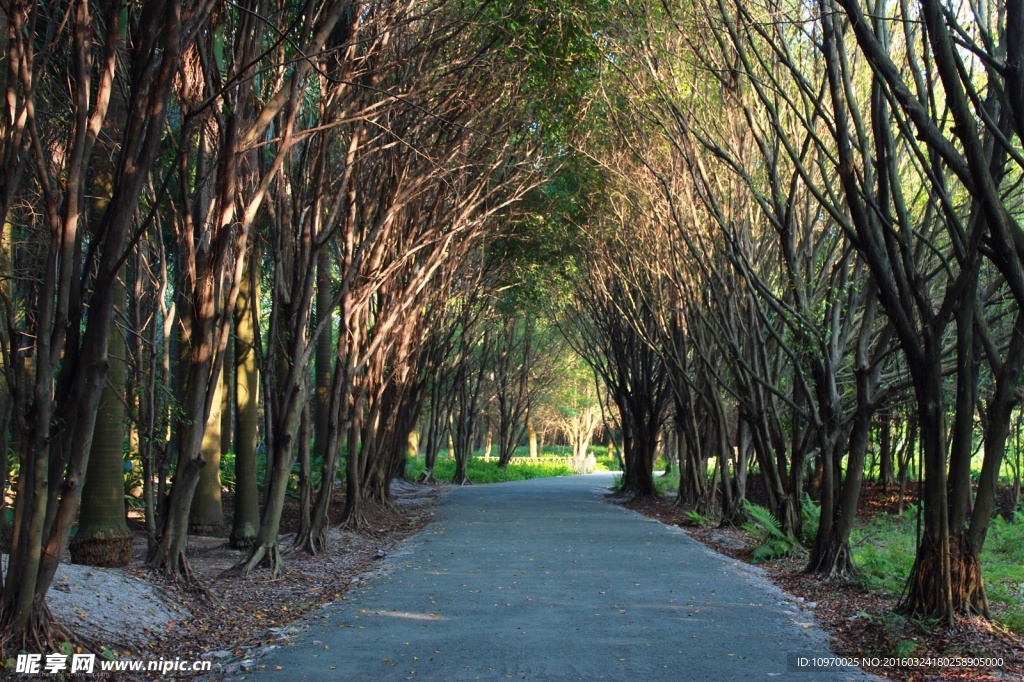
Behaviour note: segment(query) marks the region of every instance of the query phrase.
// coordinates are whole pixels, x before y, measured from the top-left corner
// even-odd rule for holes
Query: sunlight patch
[[[399,611],[391,611],[387,612],[379,611],[374,615],[399,618],[413,620],[424,620],[428,621],[441,620],[445,620],[445,618],[434,613],[418,613]]]

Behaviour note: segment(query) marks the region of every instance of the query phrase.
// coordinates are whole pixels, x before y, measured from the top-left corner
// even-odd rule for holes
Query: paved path
[[[670,680],[781,679],[865,679],[857,673],[797,673],[787,665],[787,655],[830,655],[824,635],[813,625],[810,615],[759,576],[757,570],[706,549],[685,534],[608,503],[604,498],[612,479],[608,474],[460,488],[451,494],[433,523],[402,550],[385,560],[393,565],[349,594],[347,601],[321,609],[294,642],[260,659],[255,679],[314,680]]]

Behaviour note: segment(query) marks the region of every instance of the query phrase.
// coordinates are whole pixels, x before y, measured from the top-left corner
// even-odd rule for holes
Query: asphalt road
[[[381,562],[387,566],[341,602],[321,609],[289,646],[279,648],[261,659],[246,679],[319,680],[602,680],[869,679],[856,671],[797,672],[793,657],[830,656],[825,636],[813,623],[811,614],[762,578],[757,570],[709,550],[679,531],[610,504],[604,497],[612,480],[609,474],[460,488],[448,497],[435,521],[401,550]]]

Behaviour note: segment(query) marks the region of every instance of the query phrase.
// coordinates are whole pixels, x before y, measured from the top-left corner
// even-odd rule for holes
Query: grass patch
[[[1016,632],[1024,634],[1024,520],[1019,513],[1015,522],[1009,522],[1001,517],[994,518],[987,536],[981,558],[983,576],[991,606],[995,616],[1000,622]]]
[[[663,475],[663,469],[655,469],[653,473],[655,486],[659,494],[664,495],[674,494],[678,491],[679,485],[679,475],[678,470],[674,468],[668,475]]]
[[[859,572],[858,579],[865,587],[882,592],[891,597],[899,597],[912,567],[916,551],[915,543],[916,520],[913,506],[903,517],[884,514],[877,515],[869,522],[858,522],[851,536],[855,562]],[[1024,635],[1024,519],[1011,523],[997,516],[992,522],[981,556],[982,572],[993,617],[1005,626]]]
[[[620,465],[614,454],[610,454],[606,445],[593,445],[588,449],[594,456],[596,460],[596,464],[592,472],[616,472],[620,471]]]
[[[540,478],[573,475],[571,468],[563,464],[551,462],[545,462],[541,459],[534,463],[512,463],[504,470],[499,468],[496,461],[486,462],[477,458],[470,458],[467,469],[470,481],[475,484],[496,483],[525,480]],[[435,466],[435,477],[440,481],[452,481],[455,473],[455,461],[444,456],[440,456]],[[423,461],[409,459],[408,474],[410,478],[415,479],[424,471]]]
[[[540,450],[538,454],[538,458],[551,457],[572,457],[572,452],[570,446],[566,445],[556,445],[546,444]],[[530,456],[529,445],[523,445],[515,448],[512,456],[526,458]],[[498,456],[498,448],[495,446],[492,450],[492,456]],[[481,450],[474,454],[482,454]]]
[[[909,511],[902,517],[880,514],[866,523],[858,521],[851,534],[851,543],[858,572],[858,579],[864,587],[895,596],[901,594],[907,577],[910,573],[916,552],[915,517]]]

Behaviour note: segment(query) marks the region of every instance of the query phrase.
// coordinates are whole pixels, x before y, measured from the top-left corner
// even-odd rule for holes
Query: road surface
[[[683,533],[607,502],[611,475],[595,475],[466,487],[453,491],[430,526],[385,560],[383,569],[350,592],[346,601],[320,609],[291,643],[260,658],[243,679],[297,680],[667,680],[870,679],[857,671],[808,672],[796,669],[795,657],[831,656],[824,634],[813,623],[811,613],[764,580],[757,569],[709,550]]]

